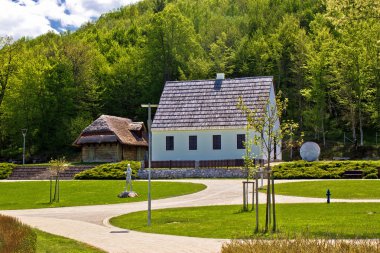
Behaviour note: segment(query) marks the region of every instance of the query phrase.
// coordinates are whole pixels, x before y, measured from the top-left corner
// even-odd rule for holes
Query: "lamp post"
[[[148,215],[147,219],[148,219],[147,225],[150,226],[151,224],[151,169],[152,149],[152,142],[151,123],[151,109],[152,107],[156,108],[159,106],[156,104],[142,104],[141,107],[146,108],[148,108],[148,155]]]
[[[25,163],[25,141],[27,130],[28,129],[21,129],[23,137],[23,166]]]

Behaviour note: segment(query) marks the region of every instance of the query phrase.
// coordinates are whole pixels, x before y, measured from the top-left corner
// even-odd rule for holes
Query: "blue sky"
[[[57,33],[68,30],[75,30],[84,23],[95,20],[102,14],[126,5],[137,2],[139,0],[0,0],[0,36],[11,36],[15,39],[25,36],[30,37],[35,37],[49,31],[53,31]]]

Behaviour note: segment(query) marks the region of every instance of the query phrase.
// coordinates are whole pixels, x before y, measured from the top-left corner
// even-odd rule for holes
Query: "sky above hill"
[[[57,33],[63,32],[69,30],[75,30],[83,24],[89,21],[94,21],[102,14],[118,8],[122,6],[137,2],[139,0],[0,0],[0,36],[11,36],[15,39],[25,36],[28,37],[35,37],[49,31],[53,31]]]

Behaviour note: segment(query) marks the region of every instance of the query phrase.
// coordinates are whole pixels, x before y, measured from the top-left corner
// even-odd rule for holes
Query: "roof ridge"
[[[166,81],[166,83],[182,83],[197,82],[214,81],[219,80],[217,79],[200,79],[198,80],[186,80]],[[256,79],[265,78],[272,79],[273,81],[274,76],[255,76],[253,77],[247,77],[229,78],[223,79],[224,81],[229,80],[239,80],[252,79]]]

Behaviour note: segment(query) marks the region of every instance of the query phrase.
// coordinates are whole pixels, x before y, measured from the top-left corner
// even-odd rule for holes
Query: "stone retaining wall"
[[[191,178],[246,178],[246,173],[245,169],[226,169],[211,168],[207,169],[151,169],[151,179],[170,179]],[[148,179],[148,170],[144,169],[140,169],[138,172],[138,177],[141,179]]]

